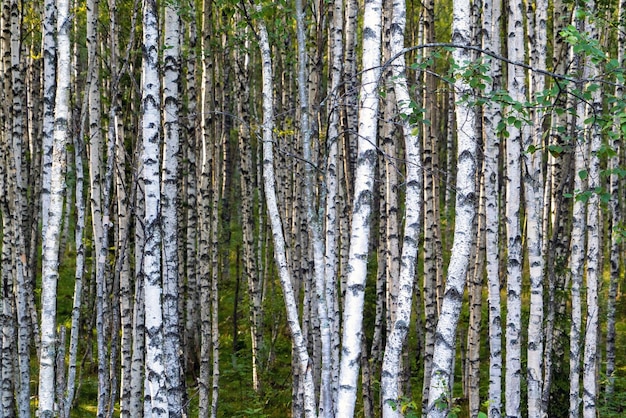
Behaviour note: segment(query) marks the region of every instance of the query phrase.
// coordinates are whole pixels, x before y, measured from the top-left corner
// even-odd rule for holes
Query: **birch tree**
[[[48,207],[50,198],[50,173],[53,144],[54,120],[54,102],[56,83],[56,44],[55,35],[56,13],[56,5],[54,0],[46,0],[44,5],[43,44],[44,63],[43,88],[44,92],[43,103],[43,120],[42,135],[43,139],[42,150],[42,179],[41,196],[42,226],[47,224],[46,218],[49,211]]]
[[[528,126],[523,123],[524,114],[512,107],[508,108],[515,120],[513,124],[507,126],[508,136],[506,143],[506,161],[505,206],[507,250],[507,295],[505,379],[505,410],[507,416],[520,416],[521,398],[521,325],[522,251],[522,240],[520,224],[521,169],[520,164],[522,140],[523,136],[522,129],[526,130]],[[523,3],[516,1],[509,4],[507,24],[508,41],[507,46],[507,57],[514,62],[524,62],[524,55],[523,12]],[[524,69],[517,65],[508,64],[507,81],[507,88],[514,103],[524,103],[526,99],[525,74]]]
[[[145,350],[144,417],[167,417],[169,412],[163,348],[164,341],[161,275],[162,262],[161,251],[162,236],[161,229],[161,193],[160,170],[161,166],[160,143],[160,127],[161,123],[160,108],[160,81],[158,65],[159,38],[156,0],[144,0],[143,5],[143,20],[142,101],[142,164],[144,188],[145,190],[143,227],[146,241],[143,251],[143,261],[146,345]]]
[[[328,129],[328,154],[326,164],[326,190],[327,194],[325,214],[326,218],[325,229],[325,289],[329,324],[331,335],[331,396],[333,408],[331,414],[334,415],[338,391],[339,368],[340,326],[339,304],[336,284],[339,268],[338,240],[339,236],[339,173],[341,169],[339,160],[340,128],[340,88],[342,80],[343,62],[343,38],[342,34],[343,24],[343,0],[334,0],[333,4],[330,34],[330,77],[328,109],[329,120]]]
[[[292,285],[292,278],[287,261],[282,223],[277,203],[274,167],[273,138],[274,124],[273,91],[273,76],[271,52],[266,25],[260,18],[257,24],[259,46],[262,58],[262,67],[263,123],[263,173],[265,197],[267,207],[267,211],[271,226],[274,246],[274,257],[278,270],[287,313],[287,319],[300,372],[304,378],[303,386],[304,394],[304,410],[306,418],[316,417],[315,394],[311,367],[306,345],[302,334],[296,301]],[[261,6],[256,6],[256,11],[261,11]]]
[[[601,264],[600,215],[600,199],[598,192],[601,188],[600,157],[599,152],[603,141],[602,128],[598,119],[603,110],[602,93],[598,85],[590,85],[591,95],[591,102],[588,106],[585,121],[592,119],[587,141],[589,144],[588,153],[585,158],[588,165],[588,187],[591,192],[587,205],[587,214],[586,229],[587,237],[586,268],[585,272],[586,280],[586,322],[584,338],[583,377],[583,418],[593,418],[597,416],[597,394],[599,317],[600,313],[598,297]],[[595,1],[586,2],[587,12],[585,28],[591,42],[599,42],[599,34],[593,14],[595,10]],[[599,77],[599,57],[589,54],[585,60],[585,73],[589,72],[589,78],[594,79]]]
[[[501,106],[498,101],[494,101],[483,108],[483,130],[485,137],[484,170],[485,186],[485,222],[486,264],[488,287],[489,321],[489,396],[488,417],[497,418],[501,417],[502,375],[501,308],[499,266],[500,262],[499,251],[499,206],[498,201],[499,171],[498,167],[500,142],[497,128],[502,119]],[[484,2],[483,17],[483,46],[485,50],[500,54],[501,4],[500,0],[493,0]],[[487,75],[492,79],[492,83],[486,83],[485,95],[500,88],[502,66],[500,60],[492,60]]]
[[[17,379],[15,378],[16,370],[14,366],[14,354],[16,346],[14,339],[15,331],[15,321],[13,318],[15,312],[14,293],[12,284],[13,276],[12,268],[10,268],[13,256],[13,234],[9,219],[5,214],[8,213],[7,190],[8,192],[6,170],[0,168],[0,191],[4,197],[1,198],[2,206],[2,259],[3,267],[1,273],[3,287],[2,296],[2,313],[3,317],[2,326],[2,351],[1,370],[3,382],[2,387],[2,412],[3,416],[9,416],[15,412],[15,404],[14,389],[17,385]],[[7,153],[0,150],[2,166],[7,162]]]
[[[36,315],[36,311],[30,308],[33,295],[29,264],[29,255],[24,227],[27,212],[25,208],[26,193],[24,188],[25,178],[25,171],[23,159],[25,111],[24,106],[24,78],[21,55],[22,15],[18,1],[13,0],[3,5],[4,37],[6,44],[4,57],[5,79],[10,80],[10,121],[7,125],[10,133],[8,142],[10,151],[7,165],[9,182],[8,193],[8,207],[11,217],[13,240],[13,269],[16,300],[18,366],[19,371],[17,383],[17,408],[20,416],[30,416],[30,351],[32,336],[36,335],[37,321],[32,321],[32,314]]]
[[[451,406],[451,387],[455,350],[455,336],[461,308],[473,237],[473,229],[475,213],[476,189],[475,179],[476,167],[476,149],[475,112],[467,101],[460,101],[472,93],[468,81],[462,77],[457,77],[454,86],[456,105],[455,111],[457,142],[457,170],[454,238],[443,299],[435,336],[435,343],[427,412],[429,418],[446,417]],[[460,0],[453,3],[453,21],[452,42],[459,45],[467,45],[471,43],[470,18],[466,11],[470,9],[469,1]],[[459,69],[471,62],[471,56],[468,50],[461,48],[455,48],[452,55],[455,64]]]
[[[42,264],[41,327],[41,351],[39,363],[39,416],[52,418],[55,414],[55,397],[56,329],[56,305],[59,258],[59,239],[63,208],[65,184],[66,145],[68,141],[68,125],[70,81],[70,45],[69,32],[71,27],[69,13],[69,1],[59,0],[57,4],[58,13],[57,20],[57,49],[58,53],[57,76],[57,83],[55,99],[55,113],[50,191],[50,202],[47,226],[44,230]]]
[[[544,195],[543,154],[543,112],[542,103],[532,110],[533,127],[526,130],[523,140],[525,152],[523,156],[524,169],[524,199],[526,214],[527,243],[530,278],[530,312],[528,330],[527,374],[528,396],[528,417],[542,417],[543,350],[544,302],[543,292],[544,266],[543,235],[545,230],[542,219],[544,211],[543,199]],[[546,70],[547,48],[547,22],[548,2],[543,0],[537,2],[530,24],[534,25],[531,32],[531,65],[538,70],[532,74],[531,92],[537,97],[542,94],[546,85],[545,76],[539,72]]]
[[[379,101],[378,94],[378,84],[380,76],[382,9],[382,0],[373,0],[365,3],[363,15],[362,63],[364,70],[361,77],[361,82],[358,121],[358,147],[355,176],[349,253],[345,295],[343,309],[342,351],[340,363],[339,388],[337,403],[337,416],[348,417],[354,415],[363,333],[363,314],[368,255],[375,168],[377,157],[376,147],[377,143],[377,123]]]
[[[163,348],[164,362],[167,366],[166,380],[169,417],[182,417],[184,413],[183,403],[184,383],[179,352],[181,348],[178,306],[179,302],[178,216],[177,212],[178,200],[177,196],[179,185],[178,164],[180,144],[179,101],[180,53],[181,24],[180,19],[180,7],[175,3],[166,3],[165,12],[163,83],[163,117],[165,144],[163,154],[161,205],[161,214],[163,234],[163,332],[164,344]]]
[[[579,417],[580,413],[580,342],[582,315],[581,292],[585,259],[585,250],[586,206],[582,199],[574,199],[572,215],[572,231],[570,247],[569,265],[571,285],[571,301],[572,309],[571,313],[569,363],[570,367],[569,414],[571,418]],[[586,176],[579,174],[586,169],[587,144],[582,131],[583,121],[585,117],[585,103],[579,100],[576,106],[574,148],[574,193],[581,193],[586,187]],[[575,57],[577,70],[581,67],[580,57]],[[583,83],[578,83],[577,87],[581,87]]]
[[[405,143],[406,163],[406,186],[404,227],[398,284],[397,306],[396,313],[384,353],[381,378],[381,391],[383,417],[401,417],[398,406],[400,387],[399,367],[403,348],[410,324],[420,228],[422,199],[422,181],[423,175],[420,162],[421,146],[421,138],[415,134],[412,124],[415,118],[407,85],[405,60],[402,52],[404,45],[404,33],[406,25],[406,6],[404,0],[395,0],[393,4],[391,31],[391,55],[399,57],[391,64],[398,112],[402,120],[402,127]]]
[[[423,249],[424,265],[423,291],[424,319],[424,375],[422,389],[422,412],[425,416],[431,386],[430,381],[432,369],[432,357],[434,349],[435,333],[440,303],[441,290],[440,286],[443,281],[443,267],[440,255],[441,240],[439,226],[439,204],[437,140],[435,133],[434,123],[423,123],[423,135],[424,211],[423,221],[424,229]],[[425,71],[423,75],[425,87],[422,100],[426,112],[425,117],[432,122],[436,121],[436,103],[433,97],[436,81],[434,76]],[[432,0],[424,3],[424,11],[421,23],[423,43],[435,42],[435,5]],[[424,50],[422,59],[427,60],[429,55],[429,50]],[[449,155],[453,153],[453,147],[447,147]],[[449,134],[449,141],[453,140],[453,135]]]
[[[334,411],[331,390],[331,331],[328,318],[328,312],[324,270],[324,244],[322,232],[322,224],[316,202],[315,182],[316,176],[311,142],[313,131],[309,115],[309,93],[306,81],[306,72],[308,65],[308,55],[306,50],[305,13],[302,0],[296,0],[296,27],[298,46],[298,91],[301,131],[301,138],[304,162],[304,202],[308,223],[308,232],[310,237],[314,263],[313,268],[313,279],[315,287],[315,303],[319,322],[321,341],[321,365],[319,415],[325,417],[331,417]]]

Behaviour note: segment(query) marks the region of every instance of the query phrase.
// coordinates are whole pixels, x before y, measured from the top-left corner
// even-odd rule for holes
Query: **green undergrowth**
[[[259,394],[252,389],[251,346],[248,318],[247,284],[240,278],[239,283],[235,278],[242,273],[236,269],[237,262],[234,247],[231,251],[231,270],[220,282],[220,370],[219,417],[287,417],[291,412],[292,400],[291,342],[286,324],[281,290],[277,282],[267,283],[265,322],[266,346],[261,347],[260,379],[263,385]],[[72,411],[72,417],[95,417],[97,401],[97,351],[94,331],[87,332],[83,327],[81,331],[76,402]],[[622,417],[626,412],[626,364],[622,362],[626,355],[626,297],[617,302],[617,324],[615,388],[612,397],[605,397],[603,389],[607,378],[602,375],[598,405],[600,417]],[[74,291],[75,254],[70,245],[61,265],[58,289],[58,324],[68,327],[68,339]],[[408,339],[411,394],[406,404],[418,407],[412,413],[419,418],[423,377],[421,357],[423,341],[412,326]],[[569,389],[568,350],[566,345],[563,371],[554,377],[550,411],[550,417],[566,416],[569,404]],[[486,290],[483,295],[481,350],[481,403],[488,403],[489,355],[487,343],[488,310]],[[469,415],[467,399],[463,395],[461,378],[463,364],[460,347],[456,355],[452,410],[459,418]],[[189,416],[196,416],[198,407],[197,370],[187,370]],[[375,305],[374,273],[369,278],[366,299],[366,329],[372,330]],[[459,347],[466,344],[468,314],[466,302],[459,325]],[[93,307],[85,304],[81,312],[84,328],[93,325]],[[32,371],[32,390],[35,409],[37,385],[37,360],[33,352]],[[233,333],[235,296],[238,285],[238,302],[237,343],[234,342]],[[523,323],[527,325],[529,304],[527,286],[523,295]],[[601,369],[605,368],[605,328],[600,341]],[[359,395],[356,416],[363,416],[363,406]],[[374,381],[373,389],[375,400],[379,394],[379,383]],[[606,295],[602,293],[601,306],[605,315]],[[525,408],[526,387],[522,387],[522,404]],[[91,292],[87,279],[84,291],[87,295]],[[560,325],[569,331],[568,318]],[[506,318],[506,306],[503,302],[502,318]],[[375,259],[370,267],[375,271]],[[502,301],[507,296],[503,288]],[[523,348],[523,368],[526,354]],[[414,304],[414,320],[417,314]],[[526,330],[524,325],[524,342]]]

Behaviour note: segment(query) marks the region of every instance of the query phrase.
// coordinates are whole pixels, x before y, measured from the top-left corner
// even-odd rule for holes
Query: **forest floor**
[[[219,416],[232,418],[245,417],[263,418],[268,417],[286,418],[291,410],[292,395],[291,390],[291,346],[286,326],[280,328],[272,346],[267,348],[273,358],[260,373],[264,384],[263,390],[259,395],[252,390],[251,375],[250,341],[245,319],[239,322],[239,334],[237,344],[233,342],[232,310],[234,294],[234,280],[222,287],[220,300],[223,306],[220,310],[220,323],[221,335]],[[97,380],[97,357],[95,331],[90,336],[82,337],[79,358],[79,369],[77,379],[77,398],[71,417],[95,417],[98,391]],[[616,355],[617,367],[615,379],[615,391],[612,399],[605,400],[603,394],[599,401],[599,414],[604,418],[623,417],[626,411],[626,297],[622,296],[617,302],[616,345]],[[69,330],[74,288],[74,265],[62,266],[58,292],[58,311],[59,325],[65,325]],[[467,401],[463,398],[461,389],[462,359],[458,353],[456,363],[455,396],[458,401],[458,417],[467,416]],[[197,388],[194,383],[197,373],[189,372],[188,376],[189,416],[197,416]],[[422,376],[417,372],[411,379],[411,386],[415,404],[419,405],[420,399]],[[481,380],[484,384],[481,388],[481,397],[487,397],[488,367],[484,367]],[[275,303],[276,311],[267,313],[273,320],[280,321],[283,316],[280,303]],[[606,330],[602,330],[601,369],[604,369],[605,359],[604,343]],[[486,332],[487,307],[483,305],[483,331]],[[488,354],[486,346],[481,354],[483,364],[488,364]],[[567,392],[555,398],[556,403],[568,401]],[[412,355],[412,368],[417,368],[417,355]],[[91,307],[84,307],[82,314],[95,312]],[[415,336],[411,337],[410,346],[417,347]],[[95,318],[85,317],[86,323],[94,324]],[[32,379],[33,393],[37,391],[36,379]],[[601,375],[601,386],[606,382],[606,376]],[[240,301],[240,306],[246,306],[245,301]],[[278,290],[274,297],[281,298]],[[73,260],[70,255],[63,260]],[[362,409],[356,412],[362,417]],[[34,377],[38,370],[33,370]],[[247,318],[244,312],[241,317]]]

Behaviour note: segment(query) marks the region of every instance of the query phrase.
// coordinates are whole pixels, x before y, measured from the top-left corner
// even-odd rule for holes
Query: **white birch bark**
[[[197,284],[199,296],[198,301],[203,301],[199,308],[200,331],[199,342],[199,399],[198,418],[208,418],[210,413],[210,345],[211,329],[210,310],[211,306],[210,285],[210,270],[211,266],[210,253],[210,235],[211,205],[210,194],[211,184],[212,154],[209,148],[211,121],[209,110],[213,99],[212,97],[213,71],[212,72],[213,58],[209,53],[210,47],[210,38],[213,33],[212,26],[212,3],[208,1],[202,1],[202,31],[201,48],[202,52],[201,103],[200,134],[199,155],[201,160],[198,179],[198,190],[199,196],[197,208],[199,221],[198,246],[198,252],[196,260],[200,262]]]
[[[315,183],[316,175],[311,142],[313,131],[310,120],[309,105],[309,93],[307,85],[307,73],[308,63],[305,12],[302,0],[296,0],[296,28],[298,51],[298,90],[302,152],[304,163],[304,203],[311,249],[313,253],[313,278],[315,289],[315,299],[313,305],[317,307],[321,345],[321,373],[319,387],[319,416],[326,417],[331,417],[334,411],[332,402],[331,385],[331,347],[330,342],[331,332],[329,324],[325,286],[324,244],[322,230],[322,223],[317,209]]]
[[[57,5],[58,12],[57,21],[57,43],[58,47],[57,80],[55,103],[55,113],[50,192],[50,202],[47,228],[45,228],[43,237],[41,315],[41,350],[39,364],[39,417],[54,417],[56,408],[55,386],[56,338],[56,301],[59,259],[59,243],[65,187],[66,144],[68,140],[69,98],[70,88],[70,46],[69,31],[71,27],[69,13],[69,0],[58,0]]]
[[[20,290],[25,281],[23,274],[23,265],[26,261],[21,230],[21,213],[17,207],[19,200],[15,191],[15,168],[13,140],[13,110],[10,95],[13,88],[12,53],[11,44],[12,38],[20,35],[13,32],[14,21],[18,16],[13,15],[12,2],[2,3],[1,34],[3,88],[2,125],[4,135],[0,135],[0,163],[2,215],[2,278],[3,282],[2,303],[4,318],[2,325],[2,412],[6,411],[6,417],[18,411],[27,417],[30,411],[30,384],[29,353],[30,333],[25,303],[25,289]],[[19,364],[15,364],[15,349],[16,344]],[[14,401],[14,387],[18,405],[12,405]],[[13,341],[17,334],[17,344]]]
[[[524,138],[524,195],[526,215],[527,244],[530,280],[530,301],[527,352],[528,417],[542,418],[543,371],[544,317],[544,299],[543,295],[544,281],[544,225],[543,221],[544,211],[543,200],[544,196],[543,149],[543,107],[539,104],[532,112],[533,129],[528,129]],[[530,40],[530,64],[540,70],[546,70],[547,52],[547,16],[548,2],[544,0],[536,1],[534,16],[534,26]],[[544,75],[534,71],[531,76],[531,89],[536,98],[543,93],[546,84]]]
[[[339,175],[340,109],[340,90],[342,81],[343,65],[342,61],[343,57],[343,0],[334,0],[332,8],[332,19],[330,31],[330,77],[328,111],[329,118],[328,129],[328,154],[326,164],[326,173],[325,246],[325,288],[328,317],[331,336],[331,401],[333,406],[331,414],[334,415],[338,391],[340,334],[340,317],[337,290],[337,284],[339,256],[338,252],[339,226],[338,222],[339,198]]]
[[[406,78],[406,67],[404,55],[400,55],[392,65],[392,71],[397,107],[402,119],[402,127],[405,144],[406,162],[406,185],[404,226],[398,285],[397,309],[393,326],[387,340],[383,359],[381,379],[381,392],[383,417],[400,417],[399,401],[400,389],[400,371],[401,357],[411,319],[411,315],[420,230],[422,197],[421,140],[414,132],[411,120],[413,111]],[[394,0],[391,30],[391,55],[394,56],[404,49],[404,33],[406,25],[406,5],[404,0]],[[395,409],[392,403],[396,403]]]
[[[164,361],[167,366],[166,379],[169,417],[182,417],[185,413],[183,404],[184,386],[180,353],[181,348],[178,306],[179,302],[178,216],[177,212],[178,200],[177,196],[179,183],[178,164],[180,144],[179,99],[178,87],[180,75],[180,39],[181,35],[180,6],[171,2],[165,5],[163,69],[163,114],[164,136],[161,205],[161,213],[163,236],[163,311]]]
[[[519,416],[521,412],[521,327],[522,245],[520,222],[521,169],[520,164],[522,140],[522,127],[526,131],[527,127],[523,121],[523,115],[511,108],[512,116],[516,118],[516,122],[507,126],[509,135],[506,142],[506,179],[505,188],[506,204],[505,208],[507,249],[507,305],[506,328],[505,389],[505,410],[507,416]],[[507,48],[508,52],[507,57],[514,62],[524,62],[523,4],[520,0],[509,4],[508,9],[507,34],[508,38]],[[507,88],[514,103],[522,103],[526,102],[525,71],[522,67],[508,64]]]
[[[46,226],[49,207],[50,195],[50,186],[51,176],[50,171],[52,163],[53,138],[54,124],[54,108],[56,81],[56,45],[55,34],[56,12],[56,5],[54,0],[46,0],[44,4],[43,41],[43,57],[44,61],[43,88],[44,93],[43,98],[42,155],[42,161],[41,165],[42,169],[41,205],[42,217],[42,226]]]
[[[323,212],[317,208],[315,180],[317,176],[313,165],[314,159],[312,144],[313,128],[310,123],[309,102],[310,97],[306,89],[306,71],[308,60],[306,49],[305,22],[305,13],[302,0],[296,0],[298,51],[298,85],[300,105],[302,140],[305,176],[304,192],[305,204],[314,263],[313,268],[313,278],[315,286],[316,297],[315,302],[319,324],[319,335],[321,346],[321,371],[319,387],[320,392],[318,406],[320,416],[329,418],[334,416],[334,408],[331,381],[331,369],[332,365],[331,350],[331,328],[329,322],[329,303],[332,303],[332,295],[330,302],[328,299],[324,257],[325,251],[322,216]],[[328,285],[333,286],[332,282]],[[330,199],[335,197],[326,197]]]
[[[2,309],[1,362],[1,376],[2,380],[1,391],[1,407],[0,416],[7,417],[14,415],[16,409],[14,391],[17,381],[16,376],[17,372],[14,362],[16,349],[15,338],[15,310],[14,295],[12,283],[13,273],[11,265],[13,261],[13,235],[9,217],[5,215],[8,213],[7,197],[6,172],[2,169],[0,173],[0,189],[2,205],[2,263],[3,267],[1,271],[2,289],[2,300],[1,305]],[[0,162],[6,163],[6,156],[4,151],[0,151]]]
[[[25,244],[30,234],[26,233],[27,229],[24,222],[28,217],[26,197],[26,187],[27,183],[25,158],[27,113],[25,98],[26,100],[24,66],[22,56],[22,40],[23,32],[22,28],[23,12],[20,6],[20,2],[16,0],[10,0],[10,35],[11,95],[11,132],[13,151],[13,162],[15,169],[15,185],[19,199],[17,203],[22,217],[19,227],[23,230]]]
[[[1,135],[0,140],[0,207],[2,222],[1,261],[0,278],[2,284],[1,297],[1,352],[0,375],[2,379],[1,390],[1,407],[0,416],[4,417],[14,415],[15,407],[14,389],[18,383],[17,372],[14,362],[16,349],[15,338],[16,323],[14,318],[16,313],[15,307],[13,285],[14,265],[14,235],[12,221],[10,216],[9,193],[7,170],[9,154],[5,141],[7,136]]]
[[[598,192],[602,186],[601,179],[601,172],[599,151],[603,141],[601,127],[596,117],[602,114],[603,108],[601,88],[597,88],[591,92],[591,102],[588,106],[585,120],[593,119],[589,128],[587,142],[589,142],[588,154],[584,157],[588,165],[588,189],[591,193],[587,205],[586,233],[587,237],[586,268],[585,272],[586,280],[586,324],[584,338],[583,376],[583,418],[595,418],[597,413],[598,345],[600,308],[598,299],[599,285],[602,272],[602,265],[600,260],[602,253],[600,236],[601,232],[600,213],[600,198]],[[595,20],[591,16],[595,11],[596,3],[592,0],[585,4],[588,13],[585,24],[585,29],[592,40],[599,41],[599,35]],[[585,66],[585,75],[588,71],[590,80],[597,79],[600,75],[598,64],[592,61],[592,57],[587,56]]]
[[[164,341],[161,274],[162,263],[161,254],[162,236],[161,232],[160,171],[161,166],[160,141],[160,82],[158,66],[159,39],[156,0],[144,0],[143,5],[143,49],[142,72],[142,142],[143,146],[142,153],[143,183],[145,191],[143,225],[145,237],[145,245],[143,251],[143,264],[146,344],[145,351],[144,412],[144,417],[168,417],[168,405],[163,347]]]
[[[285,241],[280,213],[278,208],[275,183],[273,145],[274,116],[273,99],[273,74],[271,52],[267,31],[264,21],[258,20],[258,39],[262,57],[263,131],[263,173],[265,197],[267,207],[267,211],[271,226],[274,245],[274,256],[278,270],[287,313],[287,319],[300,372],[303,377],[304,403],[305,418],[317,417],[315,402],[315,391],[310,361],[298,316],[298,309],[292,285],[292,275],[287,264]],[[260,11],[260,6],[256,9]]]
[[[487,413],[490,418],[497,418],[501,417],[502,393],[502,343],[500,281],[499,272],[500,263],[499,250],[499,227],[500,223],[498,194],[499,178],[499,157],[500,139],[497,129],[502,119],[500,102],[495,101],[483,108],[483,129],[485,140],[484,167],[485,189],[485,216],[486,268],[488,284],[489,324],[489,385],[488,394],[489,404]],[[484,3],[483,16],[483,47],[488,50],[500,55],[501,5],[501,0],[489,0]],[[486,83],[485,95],[500,88],[502,66],[500,60],[492,60],[487,75],[492,78],[492,83]]]
[[[455,82],[457,141],[456,193],[454,239],[441,309],[436,330],[427,414],[429,418],[443,418],[447,416],[452,401],[451,386],[455,353],[455,338],[462,302],[472,243],[474,237],[473,228],[475,215],[476,187],[475,181],[476,163],[476,151],[475,112],[467,103],[459,100],[472,92],[466,80],[460,77]],[[472,39],[470,24],[470,16],[466,13],[470,8],[469,1],[459,0],[453,3],[452,41],[457,44],[470,44]],[[468,50],[457,48],[451,53],[455,64],[461,67],[471,62],[471,56]]]
[[[107,338],[108,299],[105,295],[109,292],[106,282],[107,257],[108,253],[108,235],[109,223],[106,186],[107,178],[103,176],[105,164],[103,157],[103,139],[101,121],[101,97],[98,55],[98,20],[99,0],[88,0],[87,5],[87,25],[86,34],[88,55],[87,84],[88,93],[89,153],[89,171],[92,219],[92,225],[94,238],[96,283],[96,321],[98,372],[98,396],[97,413],[100,418],[106,414],[106,409],[109,402],[111,389],[109,379],[109,372],[107,364],[108,351]]]
[[[569,363],[570,368],[569,413],[570,418],[576,418],[580,416],[580,405],[581,401],[580,388],[582,309],[581,292],[586,253],[585,231],[586,227],[586,203],[581,199],[574,198],[572,217],[572,228],[569,259],[569,265],[571,285],[571,318],[569,342],[570,344]],[[574,151],[574,194],[577,195],[585,190],[586,178],[583,174],[586,170],[588,151],[588,144],[585,140],[583,127],[586,116],[586,105],[581,99],[575,103],[576,108],[573,145]],[[573,59],[575,72],[584,78],[588,77],[587,69],[580,54],[574,54]],[[576,26],[579,31],[583,31],[583,19],[576,17]],[[582,90],[584,84],[580,80],[575,87]]]
[[[352,199],[357,147],[358,113],[358,86],[357,63],[357,45],[359,4],[358,0],[346,0],[344,11],[345,26],[344,29],[345,36],[344,40],[345,44],[344,51],[343,69],[345,84],[345,92],[344,117],[346,125],[345,129],[347,134],[344,150],[345,154],[344,159],[345,186],[348,199]],[[344,258],[346,267],[347,265],[349,246],[349,238],[345,238],[345,247],[343,251],[346,255]],[[349,227],[345,229],[345,234],[349,237]],[[352,202],[350,200],[347,205],[349,208]],[[350,222],[346,218],[345,222]]]
[[[362,73],[360,90],[357,165],[355,175],[350,244],[343,313],[342,350],[340,364],[339,389],[337,403],[337,417],[352,417],[355,408],[361,351],[361,341],[363,337],[363,316],[365,285],[367,274],[367,262],[369,251],[369,241],[375,169],[377,157],[376,147],[377,143],[378,105],[379,105],[378,86],[380,75],[382,12],[382,0],[372,0],[365,4],[363,19],[362,65],[365,71]]]
[[[24,106],[24,77],[21,60],[22,14],[17,0],[6,1],[3,10],[3,16],[7,11],[6,6],[8,6],[9,17],[4,16],[4,21],[10,22],[4,29],[9,28],[9,46],[6,50],[4,61],[11,67],[5,74],[5,79],[10,79],[11,98],[10,122],[6,125],[10,132],[9,147],[11,151],[7,166],[9,170],[9,205],[13,223],[14,249],[14,292],[16,296],[16,309],[18,332],[18,362],[19,374],[17,392],[17,409],[20,416],[26,417],[30,415],[30,348],[33,337],[36,343],[38,337],[36,316],[38,311],[32,309],[34,294],[31,283],[28,252],[24,224],[27,214],[25,198],[23,153],[25,113]]]

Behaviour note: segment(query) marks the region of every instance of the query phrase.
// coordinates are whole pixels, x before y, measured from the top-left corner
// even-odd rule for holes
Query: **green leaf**
[[[588,171],[586,170],[580,170],[578,174],[581,180],[584,180],[588,178]]]
[[[558,157],[563,153],[564,149],[562,146],[558,145],[549,145],[548,148],[548,150],[553,157]]]
[[[585,203],[591,198],[592,192],[590,191],[584,191],[586,192],[579,193],[576,197],[576,201],[579,201]]]
[[[482,411],[478,413],[477,418],[488,418],[488,415]]]

